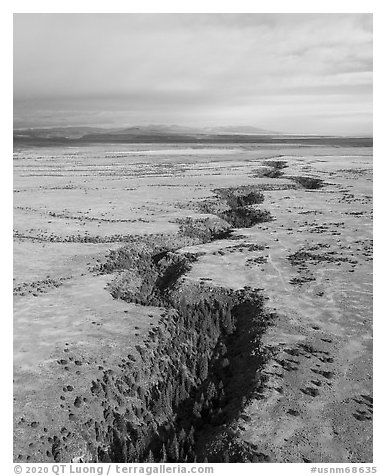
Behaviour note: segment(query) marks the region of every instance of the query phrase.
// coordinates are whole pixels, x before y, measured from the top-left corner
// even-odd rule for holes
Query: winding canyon
[[[14,159],[14,461],[31,462],[372,462],[372,148],[353,143],[339,146],[292,144],[259,144],[192,145],[180,144],[81,145],[75,147],[15,148]]]

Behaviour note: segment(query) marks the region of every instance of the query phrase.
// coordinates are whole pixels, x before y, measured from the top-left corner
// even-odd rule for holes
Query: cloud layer
[[[35,14],[15,14],[14,19],[14,98],[15,126],[41,126],[79,124],[119,125],[153,123],[177,123],[189,125],[250,125],[292,133],[359,134],[370,133],[372,128],[372,17],[368,14]]]

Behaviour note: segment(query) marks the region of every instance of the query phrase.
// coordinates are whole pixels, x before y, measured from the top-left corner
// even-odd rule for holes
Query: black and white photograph
[[[13,404],[13,460],[15,473],[27,473],[25,464],[71,464],[85,472],[115,464],[170,468],[197,468],[185,472],[222,473],[216,463],[303,463],[305,475],[325,464],[359,465],[366,472],[375,473],[373,450],[373,13],[197,13],[19,12],[13,14]]]

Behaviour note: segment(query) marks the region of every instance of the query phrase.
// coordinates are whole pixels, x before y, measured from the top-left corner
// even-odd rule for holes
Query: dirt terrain
[[[188,145],[117,144],[73,147],[18,148],[14,154],[14,460],[33,462],[160,461],[179,462],[372,462],[372,148],[267,144]]]

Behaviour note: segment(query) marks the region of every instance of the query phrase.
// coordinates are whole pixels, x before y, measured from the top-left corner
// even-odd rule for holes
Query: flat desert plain
[[[14,460],[24,462],[159,462],[372,462],[372,148],[261,144],[193,145],[117,144],[74,147],[15,148],[14,162]]]

